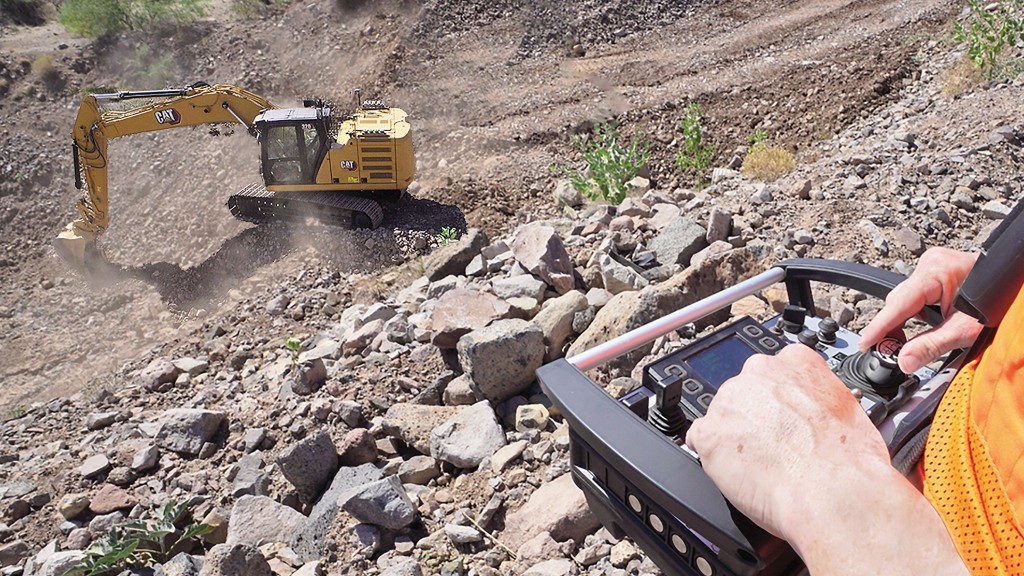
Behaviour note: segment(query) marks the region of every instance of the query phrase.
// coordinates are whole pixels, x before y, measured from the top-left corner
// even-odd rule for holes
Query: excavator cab
[[[261,159],[262,173],[267,186],[278,185],[315,184],[316,175],[329,149],[329,125],[330,109],[322,107],[273,109],[261,113],[254,121],[254,127],[261,145]]]

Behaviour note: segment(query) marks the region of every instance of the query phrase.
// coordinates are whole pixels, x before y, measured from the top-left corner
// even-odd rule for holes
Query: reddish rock
[[[377,457],[377,446],[374,438],[370,432],[363,428],[357,428],[347,433],[341,442],[338,447],[339,459],[341,465],[346,466],[357,466],[374,462]]]
[[[89,510],[95,514],[100,515],[108,514],[118,510],[130,508],[138,504],[138,500],[122,489],[112,484],[104,484],[100,489],[91,499]]]
[[[432,319],[433,344],[440,348],[454,348],[460,337],[472,331],[486,326],[495,320],[506,317],[510,310],[509,304],[493,295],[472,290],[462,289],[455,289],[447,292],[439,298],[434,308]]]

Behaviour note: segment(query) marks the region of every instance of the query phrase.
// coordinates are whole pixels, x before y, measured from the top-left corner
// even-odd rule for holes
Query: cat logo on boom
[[[155,117],[159,124],[164,124],[177,125],[181,120],[180,114],[174,108],[168,108],[170,109],[155,111]]]

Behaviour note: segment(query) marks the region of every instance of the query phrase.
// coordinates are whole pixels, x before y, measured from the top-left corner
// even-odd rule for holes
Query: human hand
[[[953,308],[953,302],[961,285],[977,259],[977,254],[960,252],[944,248],[931,248],[921,258],[913,273],[889,293],[884,307],[861,333],[860,350],[866,351],[884,337],[900,330],[905,322],[921,312],[926,305],[939,305],[944,319],[942,323],[910,339],[901,349],[898,360],[900,368],[904,373],[912,373],[949,351],[970,346],[977,337],[983,326],[975,319]]]
[[[804,535],[797,532],[807,524],[805,516],[825,507],[826,503],[843,501],[833,491],[849,483],[842,480],[852,471],[875,470],[884,476],[890,468],[888,452],[883,440],[857,401],[816,352],[803,345],[791,345],[783,348],[776,356],[756,355],[747,360],[740,374],[724,383],[711,403],[706,416],[695,421],[686,435],[686,442],[700,457],[705,471],[734,506],[765,529],[791,542]]]

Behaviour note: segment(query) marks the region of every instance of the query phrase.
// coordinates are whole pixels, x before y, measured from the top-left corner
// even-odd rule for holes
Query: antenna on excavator
[[[360,97],[361,93],[361,89],[357,88],[354,91],[355,98],[356,102],[356,109],[361,109],[362,106]]]

